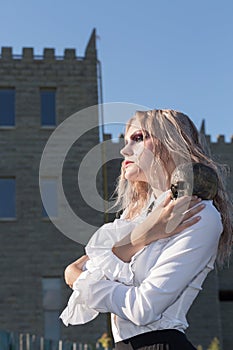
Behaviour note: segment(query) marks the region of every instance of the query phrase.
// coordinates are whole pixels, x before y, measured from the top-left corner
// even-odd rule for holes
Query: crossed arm
[[[169,237],[179,233],[193,225],[200,220],[200,216],[196,216],[205,206],[204,204],[200,204],[200,199],[196,197],[185,197],[180,198],[175,201],[171,201],[169,195],[163,205],[154,209],[144,222],[136,226],[129,235],[128,235],[113,246],[112,251],[118,258],[124,262],[129,262],[134,255],[145,246],[151,244],[151,243],[160,239]],[[64,274],[66,283],[72,288],[74,281],[80,276],[83,271],[83,266],[89,258],[86,254],[69,265],[67,267]]]

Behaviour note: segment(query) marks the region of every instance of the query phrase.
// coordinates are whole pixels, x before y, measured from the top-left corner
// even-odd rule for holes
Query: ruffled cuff
[[[111,248],[107,249],[87,247],[86,252],[90,259],[86,264],[87,270],[92,271],[93,268],[99,268],[107,278],[112,281],[118,281],[127,285],[132,285],[134,276],[132,266],[134,262],[134,258],[128,263],[126,263],[121,260],[113,253]]]
[[[78,303],[79,292],[74,290],[68,302],[67,306],[61,314],[60,317],[62,320],[65,326],[72,325],[77,325],[84,324],[92,320],[98,316],[99,312],[96,311],[87,307],[86,305]]]
[[[103,272],[99,269],[96,268],[91,272],[87,270],[80,275],[73,285],[73,292],[68,302],[67,306],[61,314],[60,317],[65,325],[68,326],[69,324],[74,325],[84,324],[92,320],[98,316],[99,312],[93,309],[89,308],[87,304],[88,288],[89,284],[95,282],[99,280],[105,279]]]

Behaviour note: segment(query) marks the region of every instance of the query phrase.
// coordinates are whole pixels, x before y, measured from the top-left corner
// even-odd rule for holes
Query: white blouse
[[[112,330],[115,342],[143,333],[155,330],[168,329],[176,329],[184,332],[188,326],[186,315],[189,309],[200,290],[203,283],[209,271],[213,269],[218,247],[218,243],[222,230],[221,216],[211,201],[202,201],[207,205],[198,215],[202,216],[199,222],[178,234],[168,238],[158,240],[145,247],[135,254],[129,263],[125,263],[112,253],[112,248],[115,243],[130,233],[137,224],[145,220],[150,203],[140,216],[131,221],[121,218],[102,226],[92,237],[86,247],[86,253],[90,259],[86,264],[86,269],[73,284],[73,292],[65,309],[60,316],[65,325],[83,324],[95,318],[100,313],[111,312]],[[165,194],[155,202],[155,207],[159,205]]]

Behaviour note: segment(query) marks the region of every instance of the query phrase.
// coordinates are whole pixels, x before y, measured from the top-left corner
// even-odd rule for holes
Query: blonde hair
[[[126,134],[130,127],[136,120],[140,123],[143,134],[151,137],[154,147],[154,155],[160,159],[162,166],[166,169],[167,162],[170,156],[176,166],[185,162],[199,162],[208,165],[214,169],[218,178],[218,190],[213,202],[215,206],[221,215],[223,227],[223,231],[220,239],[217,259],[220,266],[226,261],[229,261],[232,243],[232,235],[233,229],[231,217],[231,210],[232,206],[226,191],[223,179],[227,173],[227,169],[226,165],[220,165],[211,158],[208,150],[195,126],[188,116],[180,112],[173,110],[151,110],[149,111],[137,111],[127,124],[126,129]],[[120,209],[126,210],[126,218],[131,219],[139,214],[148,201],[150,195],[152,191],[150,184],[140,181],[130,181],[125,179],[124,174],[124,168],[122,167],[116,190],[117,194],[117,198],[116,205],[120,206]],[[172,174],[167,174],[168,178]]]

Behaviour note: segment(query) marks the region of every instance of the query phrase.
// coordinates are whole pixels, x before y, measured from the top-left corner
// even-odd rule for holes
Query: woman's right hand
[[[64,272],[64,278],[67,285],[71,288],[73,287],[73,284],[83,271],[83,266],[89,259],[90,258],[86,255],[84,255],[66,267],[65,271]]]

